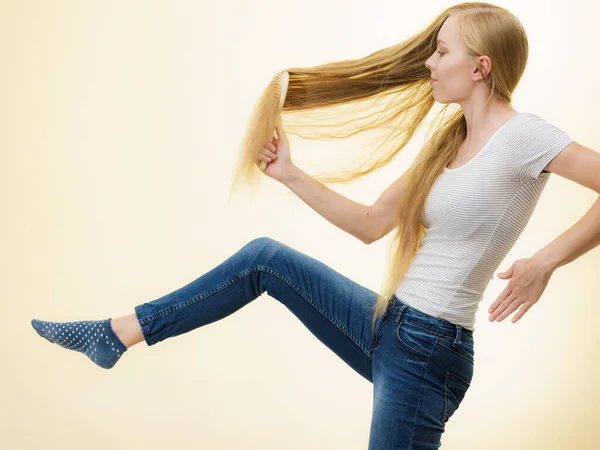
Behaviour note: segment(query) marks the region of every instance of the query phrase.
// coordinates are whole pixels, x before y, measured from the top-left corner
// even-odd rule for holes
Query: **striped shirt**
[[[426,230],[420,247],[396,292],[400,301],[426,314],[475,330],[475,316],[484,292],[495,272],[526,226],[550,175],[544,168],[557,154],[573,141],[565,132],[533,113],[523,112],[514,116],[501,126],[474,157],[462,166],[452,169],[445,168],[435,182],[426,200],[422,220]]]

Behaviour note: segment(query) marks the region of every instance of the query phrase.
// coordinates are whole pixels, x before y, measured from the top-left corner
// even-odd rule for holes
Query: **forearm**
[[[542,265],[551,271],[574,260],[583,254],[594,248],[600,244],[600,195],[593,205],[583,217],[570,228],[559,236],[552,242],[535,254],[534,258],[538,259]]]
[[[354,236],[366,244],[370,243],[372,236],[369,224],[369,206],[355,202],[330,189],[293,164],[280,181],[298,196],[301,200],[334,225]]]

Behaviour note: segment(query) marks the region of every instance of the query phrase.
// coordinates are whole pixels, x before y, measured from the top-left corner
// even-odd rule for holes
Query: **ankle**
[[[110,324],[115,334],[127,348],[145,340],[142,331],[141,326],[135,314],[131,314],[131,315],[119,317],[120,318],[111,319]]]

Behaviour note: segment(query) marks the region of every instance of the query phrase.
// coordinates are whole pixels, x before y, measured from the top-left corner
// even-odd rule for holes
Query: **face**
[[[431,78],[436,80],[432,86],[434,99],[441,103],[465,103],[470,97],[475,88],[480,88],[483,83],[483,79],[479,70],[467,57],[468,56],[460,41],[456,23],[457,18],[451,15],[444,23],[438,32],[436,52],[428,58],[425,65],[431,72]],[[485,68],[484,59],[490,60],[487,56],[482,56],[480,59]]]

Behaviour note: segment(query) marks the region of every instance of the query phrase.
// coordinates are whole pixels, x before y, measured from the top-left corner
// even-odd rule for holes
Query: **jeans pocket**
[[[437,335],[412,322],[401,319],[396,328],[396,334],[399,344],[408,351],[418,356],[427,358],[431,355],[435,347],[437,340]]]
[[[464,379],[458,375],[448,370],[444,386],[445,393],[444,406],[444,414],[442,420],[443,423],[447,422],[459,406],[470,386],[470,382]]]
[[[467,361],[473,366],[474,364],[474,357],[475,353],[473,344],[463,341],[458,345],[456,347],[453,345],[455,337],[440,336],[438,343],[440,347],[442,347],[452,354],[462,357],[463,359]]]

